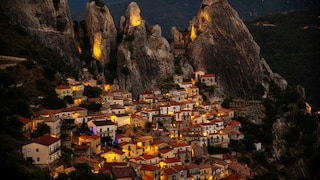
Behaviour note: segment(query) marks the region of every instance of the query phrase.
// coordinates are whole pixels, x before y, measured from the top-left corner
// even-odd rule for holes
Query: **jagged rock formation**
[[[265,60],[265,59],[262,58],[261,61],[262,68],[266,77],[273,81],[281,90],[283,90],[287,87],[288,83],[287,82],[280,74],[276,73],[273,72],[270,67]],[[268,89],[267,87],[266,89]]]
[[[193,77],[194,71],[193,67],[192,66],[186,57],[184,56],[185,52],[186,41],[187,41],[181,32],[180,33],[176,27],[172,27],[170,31],[170,44],[172,48],[173,52],[176,57],[180,58],[179,65],[181,69],[184,79],[189,79]]]
[[[191,33],[190,38],[192,41],[189,46],[188,52],[192,64],[196,70],[201,70],[210,73],[215,73],[224,89],[226,94],[235,97],[250,97],[253,93],[257,84],[261,84],[263,77],[260,59],[260,49],[249,32],[245,25],[239,17],[237,13],[230,5],[227,0],[204,0],[201,5],[198,15],[191,21],[190,26]]]
[[[93,51],[93,55],[95,59],[99,61],[103,68],[109,62],[109,58],[111,51],[115,50],[116,46],[116,41],[117,31],[112,17],[107,6],[103,5],[98,6],[94,1],[88,1],[86,11],[87,12],[86,16],[86,20],[87,35],[90,39],[90,44]]]
[[[80,61],[79,54],[77,48],[77,44],[74,38],[73,24],[71,18],[70,11],[66,0],[52,1],[54,0],[11,0],[9,1],[2,1],[0,4],[0,8],[7,16],[11,18],[12,22],[18,24],[24,28],[30,35],[38,38],[41,43],[52,49],[62,56],[66,62],[71,64],[78,68],[80,67]]]
[[[123,39],[118,48],[117,59],[117,68],[118,76],[115,82],[122,89],[130,90],[135,96],[142,91],[158,86],[161,81],[171,77],[174,72],[174,61],[170,46],[167,40],[161,36],[161,29],[159,25],[147,26],[140,15],[140,9],[135,2],[131,2],[128,6],[125,16],[121,17],[119,30],[123,35]]]
[[[179,44],[184,45],[184,40],[183,40],[184,38],[181,32],[180,33],[176,27],[172,27],[170,31],[170,39],[173,41],[170,43],[175,44]]]

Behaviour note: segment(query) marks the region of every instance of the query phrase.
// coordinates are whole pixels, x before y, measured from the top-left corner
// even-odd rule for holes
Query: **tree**
[[[50,94],[42,101],[42,105],[46,108],[51,109],[58,109],[65,108],[66,106],[66,105],[65,101],[57,97],[57,94]]]
[[[74,98],[73,100],[72,96],[68,96],[70,95],[66,96],[65,95],[64,100],[69,104],[73,104],[74,102]]]
[[[84,91],[84,93],[83,94],[89,98],[95,98],[100,97],[100,96],[102,92],[101,88],[88,86],[85,86]]]
[[[224,99],[223,103],[222,101],[221,107],[225,108],[229,108],[230,106],[231,99],[227,98],[225,99]]]
[[[91,111],[96,112],[100,111],[102,106],[101,103],[91,102],[87,102],[85,103],[81,103],[79,106],[87,109]]]
[[[34,132],[38,133],[41,137],[42,136],[45,134],[50,134],[50,132],[51,128],[46,124],[45,123],[41,123],[37,126],[37,130]]]

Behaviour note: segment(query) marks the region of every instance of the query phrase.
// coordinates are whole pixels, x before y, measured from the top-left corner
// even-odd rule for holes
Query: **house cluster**
[[[24,124],[23,132],[27,134],[36,130],[40,123],[46,123],[50,128],[50,134],[34,139],[22,146],[22,153],[24,158],[36,165],[56,168],[56,173],[63,172],[69,172],[70,168],[57,167],[57,161],[61,156],[61,145],[70,147],[74,153],[73,160],[77,163],[88,163],[94,172],[101,172],[110,174],[113,178],[150,179],[221,179],[233,174],[243,177],[251,176],[251,172],[249,168],[226,154],[208,154],[207,150],[208,146],[228,148],[230,140],[240,140],[245,137],[240,131],[241,123],[234,119],[234,111],[220,106],[219,98],[212,103],[204,102],[195,81],[200,81],[208,86],[216,86],[217,84],[214,74],[206,74],[201,71],[196,71],[194,80],[190,82],[184,82],[182,76],[174,75],[173,82],[179,85],[180,89],[171,89],[166,94],[157,88],[146,91],[140,93],[138,99],[134,100],[130,92],[118,90],[116,87],[108,85],[102,87],[103,92],[96,101],[102,104],[101,111],[93,113],[84,108],[79,107],[79,103],[90,100],[82,95],[86,84],[77,82],[73,79],[68,79],[69,85],[60,85],[55,89],[59,97],[71,96],[76,100],[72,106],[58,110],[44,109],[34,113],[31,119],[20,117],[20,121]],[[87,131],[80,131],[85,126]],[[63,133],[68,138],[62,138]],[[63,141],[71,140],[69,144]],[[77,130],[81,135],[75,134]]]

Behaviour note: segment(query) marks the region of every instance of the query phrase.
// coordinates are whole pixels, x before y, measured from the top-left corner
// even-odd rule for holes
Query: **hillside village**
[[[68,173],[74,170],[72,163],[88,163],[94,173],[102,172],[110,175],[115,179],[123,178],[132,179],[159,179],[163,180],[184,179],[222,179],[228,177],[247,178],[252,176],[253,172],[246,164],[238,163],[236,158],[227,153],[208,153],[208,147],[227,149],[231,140],[241,140],[245,136],[241,131],[241,123],[235,119],[235,111],[221,106],[223,99],[219,97],[212,98],[212,102],[204,100],[196,83],[204,84],[209,87],[217,87],[218,84],[214,74],[206,74],[202,71],[196,71],[192,80],[186,83],[181,75],[174,75],[172,81],[180,88],[173,88],[166,92],[161,92],[160,88],[151,89],[140,93],[138,99],[134,99],[132,93],[120,90],[114,85],[98,86],[96,80],[84,72],[84,81],[77,81],[73,78],[67,78],[68,84],[56,86],[55,91],[60,99],[70,96],[74,99],[74,103],[65,108],[56,110],[50,109],[43,109],[34,113],[30,119],[20,117],[19,120],[24,124],[23,132],[29,141],[20,148],[24,158],[29,162],[42,168],[49,168],[52,176],[57,177],[59,173]],[[84,90],[86,86],[98,87],[103,90],[99,98],[89,98],[83,95]],[[29,136],[43,123],[50,127],[50,133],[33,139]],[[98,113],[79,106],[83,102],[90,102],[101,103],[102,107]],[[64,165],[61,161],[63,147],[71,149],[71,166]],[[261,150],[261,143],[252,142],[257,150]]]

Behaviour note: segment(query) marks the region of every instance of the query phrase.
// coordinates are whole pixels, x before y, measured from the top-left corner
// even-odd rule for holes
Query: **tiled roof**
[[[125,153],[121,150],[116,148],[112,148],[112,150],[111,151],[118,154],[123,155]],[[110,152],[110,151],[109,150],[109,152]]]
[[[80,111],[84,111],[88,109],[86,109],[78,106],[74,106],[74,107],[63,108],[59,109],[59,111],[64,112]]]
[[[129,166],[127,167],[119,167],[115,166],[117,167],[112,167],[110,170],[113,178],[117,179],[118,178],[132,178],[136,177],[136,174],[133,168]]]
[[[164,159],[164,163],[169,164],[170,163],[181,162],[181,160],[177,158],[173,157],[172,158],[168,158]]]
[[[177,143],[173,144],[173,147],[178,147],[191,146],[189,144],[182,142]]]
[[[59,110],[48,109],[45,109],[38,111],[33,114],[34,117],[37,117],[43,115],[52,115],[62,112]]]
[[[92,158],[90,158],[85,156],[81,156],[77,158],[76,161],[81,163],[82,162],[98,163],[100,162],[96,159]]]
[[[52,137],[49,135],[44,135],[40,137],[32,140],[34,141],[32,142],[35,142],[43,145],[48,146],[60,140],[59,138]]]
[[[142,164],[141,169],[142,170],[151,171],[155,171],[159,169],[160,169],[160,168],[154,165],[144,164]]]
[[[207,74],[199,76],[202,78],[205,77],[203,78],[208,77],[214,77],[216,75],[214,74]]]
[[[107,120],[103,121],[93,121],[93,123],[97,126],[104,126],[111,125],[115,125],[115,123],[114,123],[110,120]]]
[[[64,85],[60,85],[55,88],[57,89],[70,89],[70,86]]]
[[[25,125],[31,122],[31,119],[22,117],[18,117],[18,120],[24,125]]]
[[[172,148],[166,148],[159,150],[160,153],[164,154],[173,150]]]

